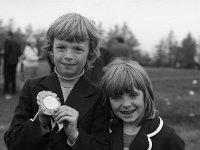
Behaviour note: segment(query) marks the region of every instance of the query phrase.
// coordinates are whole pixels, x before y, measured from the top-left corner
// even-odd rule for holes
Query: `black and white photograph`
[[[136,150],[200,150],[200,63],[200,0],[194,0],[59,0],[0,0],[0,150]]]

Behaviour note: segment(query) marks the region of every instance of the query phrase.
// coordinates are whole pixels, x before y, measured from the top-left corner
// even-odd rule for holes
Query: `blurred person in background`
[[[114,59],[118,57],[132,58],[132,52],[131,48],[127,45],[123,37],[122,36],[119,36],[115,37],[112,39],[111,46],[109,46],[107,52],[106,50],[106,55],[104,55],[104,61],[106,66],[102,69],[105,71],[107,67],[107,63],[108,65],[110,61],[111,62]]]
[[[108,62],[117,57],[122,57],[131,58],[132,56],[131,49],[125,42],[124,38],[120,36],[117,36],[119,37],[115,37],[113,40],[113,44],[112,42],[111,46],[109,50],[110,54],[110,60],[108,60]]]
[[[4,52],[3,48],[1,49],[0,50],[0,83],[3,83],[3,52],[4,54],[3,50]],[[2,87],[0,87],[1,91],[2,89]]]
[[[12,97],[11,94],[15,94],[16,92],[16,69],[18,62],[19,57],[21,53],[20,46],[20,44],[15,40],[13,32],[9,31],[8,30],[7,37],[5,40],[4,45],[4,64],[3,70],[4,72],[4,89],[5,99],[10,99]]]
[[[107,68],[107,64],[115,58],[118,57],[123,57],[132,58],[132,51],[130,47],[126,44],[123,37],[119,36],[112,38],[110,42],[111,42],[110,46],[106,46],[105,43],[100,43],[102,44],[100,48],[101,55],[95,62],[95,64],[93,68],[89,70],[87,70],[86,74],[89,79],[98,86],[101,78],[103,74],[103,73],[106,69]]]
[[[29,37],[26,41],[27,44],[26,45],[24,49],[22,57],[23,65],[23,78],[24,76],[23,82],[24,82],[29,79],[37,77],[38,73],[38,63],[40,58],[38,50],[36,46],[37,41],[36,40],[32,35],[31,37]]]

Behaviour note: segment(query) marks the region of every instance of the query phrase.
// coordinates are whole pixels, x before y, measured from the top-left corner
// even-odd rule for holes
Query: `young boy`
[[[154,106],[154,95],[153,91],[152,84],[148,75],[144,69],[136,62],[132,60],[126,59],[117,58],[109,64],[100,84],[105,91],[106,98],[110,103],[111,109],[113,114],[113,118],[111,122],[111,150],[184,150],[184,143],[182,139],[175,133],[174,129],[165,124],[161,118],[157,115]]]
[[[81,15],[74,13],[69,13],[58,18],[50,27],[47,32],[43,48],[50,53],[55,64],[54,72],[51,75],[35,79],[28,80],[24,86],[19,97],[19,102],[9,129],[5,132],[4,139],[9,150],[19,149],[20,150],[38,150],[42,149],[61,150],[81,150],[79,149],[88,150],[105,150],[109,149],[109,130],[108,126],[109,122],[109,115],[102,101],[102,91],[92,84],[84,75],[85,69],[90,68],[95,60],[99,57],[99,44],[100,40],[98,32],[93,23]],[[61,106],[58,106],[54,111],[53,116],[49,116],[37,105],[39,92],[47,96],[55,96],[60,100]],[[58,124],[62,124],[61,130],[58,130]]]

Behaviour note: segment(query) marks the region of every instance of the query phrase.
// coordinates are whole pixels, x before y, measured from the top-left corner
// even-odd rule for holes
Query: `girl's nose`
[[[122,106],[125,108],[127,108],[131,107],[131,101],[129,99],[125,98],[123,101]]]

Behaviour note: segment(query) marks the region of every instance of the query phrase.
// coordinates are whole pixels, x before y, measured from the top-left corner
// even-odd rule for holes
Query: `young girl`
[[[111,150],[184,150],[184,143],[182,139],[175,133],[174,129],[165,124],[161,118],[156,113],[154,106],[154,95],[151,81],[150,81],[149,77],[143,68],[136,62],[132,60],[117,58],[110,63],[107,68],[106,72],[102,78],[101,85],[105,92],[106,97],[109,102],[112,109],[113,117],[110,125],[111,131]]]
[[[21,92],[18,105],[15,111],[14,117],[9,129],[5,132],[4,139],[9,150],[72,150],[105,150],[109,149],[109,116],[108,112],[103,104],[102,91],[92,84],[84,75],[85,69],[90,68],[95,60],[99,57],[99,44],[100,40],[98,32],[93,23],[81,15],[75,13],[71,13],[59,17],[50,27],[47,32],[44,45],[44,49],[48,50],[54,60],[55,66],[54,72],[48,76],[35,79],[28,80],[25,84]],[[52,115],[46,115],[44,110],[38,105],[42,104],[43,98],[50,96],[55,97],[60,101],[60,105],[55,109]]]

